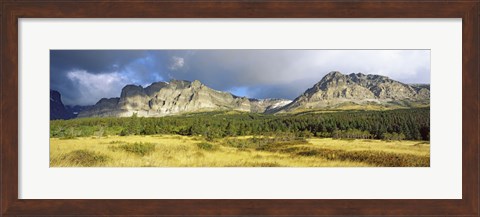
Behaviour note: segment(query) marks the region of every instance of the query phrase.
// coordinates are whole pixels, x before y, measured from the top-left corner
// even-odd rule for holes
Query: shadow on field
[[[299,138],[291,137],[287,138],[277,137],[275,138],[259,138],[237,139],[228,139],[221,144],[228,147],[233,147],[242,150],[254,150],[274,152],[287,153],[292,155],[308,157],[320,157],[329,160],[333,160],[348,161],[368,163],[374,166],[385,167],[430,167],[430,156],[420,156],[411,154],[393,153],[378,151],[374,151],[370,150],[366,151],[350,151],[329,149],[314,147],[303,138]]]
[[[386,152],[374,151],[353,151],[335,150],[319,148],[315,149],[310,149],[303,147],[293,147],[286,149],[282,150],[282,151],[296,154],[302,156],[317,156],[331,160],[346,160],[350,161],[363,162],[377,166],[384,167],[430,167],[430,158],[427,156],[418,156],[410,154],[390,153]]]
[[[89,167],[101,164],[107,162],[110,158],[107,156],[103,154],[87,150],[74,150],[64,155],[58,159],[56,160],[68,162],[73,165]]]

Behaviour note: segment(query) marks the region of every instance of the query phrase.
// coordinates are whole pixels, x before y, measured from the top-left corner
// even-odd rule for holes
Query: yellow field
[[[239,141],[249,139],[246,137],[228,138],[206,143],[202,138],[172,135],[157,135],[153,136],[123,136],[93,137],[82,137],[71,139],[50,138],[50,167],[57,167],[367,167],[390,166],[414,166],[429,167],[429,160],[430,146],[428,142],[412,141],[395,141],[389,142],[377,140],[342,140],[322,138],[312,138],[303,143],[297,144],[290,144],[261,150],[253,148],[242,148],[225,145],[228,139]]]

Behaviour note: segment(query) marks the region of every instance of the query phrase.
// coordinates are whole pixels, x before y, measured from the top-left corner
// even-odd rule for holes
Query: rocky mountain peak
[[[56,101],[61,102],[61,95],[58,91],[54,90],[50,90],[50,101]]]
[[[183,89],[188,88],[191,84],[192,82],[184,80],[177,80],[173,79],[169,82],[168,86],[172,88],[173,89]]]
[[[154,95],[157,92],[161,89],[167,86],[169,84],[166,82],[161,81],[159,82],[155,82],[145,88],[144,89],[146,94],[150,96]]]
[[[54,90],[50,90],[50,120],[65,119],[70,119],[74,117],[73,113],[67,110],[61,99],[61,95],[58,91]]]
[[[340,78],[344,76],[345,75],[338,71],[332,71],[330,72],[324,76],[325,77],[321,80],[325,79]]]
[[[324,76],[322,79],[311,88],[306,91],[305,94],[309,95],[322,90],[325,90],[332,86],[336,86],[343,85],[347,82],[348,82],[349,78],[340,72],[338,71],[332,71]]]
[[[129,84],[122,88],[122,93],[140,92],[143,92],[144,90],[142,86],[141,85],[137,85]]]
[[[357,80],[364,79],[368,76],[362,73],[352,73],[347,76],[353,80]]]
[[[193,80],[195,81],[191,82],[191,87],[196,89],[200,88],[203,84],[198,80]]]
[[[430,90],[419,85],[414,87],[389,78],[386,76],[370,74],[366,75],[362,73],[352,73],[347,75],[334,71],[327,74],[317,83],[306,91],[283,109],[287,111],[298,109],[314,109],[330,107],[346,103],[361,104],[369,104],[374,103],[382,105],[390,103],[394,105],[403,104],[406,102],[414,102],[417,104],[429,104]],[[404,105],[408,106],[412,103],[407,103]]]
[[[119,100],[119,98],[103,98],[99,100],[95,105],[99,105],[112,104],[117,104]]]
[[[140,85],[126,85],[123,89],[122,87],[121,96],[120,94],[121,101],[122,101],[127,98],[138,97],[142,97],[146,95],[144,88]]]
[[[362,77],[366,76],[366,75],[360,72],[358,73],[351,73],[350,76]]]
[[[122,90],[119,98],[103,99],[98,102],[94,107],[79,114],[79,117],[115,116],[119,117],[130,116],[135,113],[139,116],[145,116],[149,117],[156,116],[163,116],[182,113],[206,111],[228,110],[232,110],[263,113],[284,106],[292,101],[278,99],[274,99],[255,101],[251,101],[246,97],[239,97],[227,92],[219,91],[208,87],[197,80],[192,81],[178,80],[172,80],[169,82],[155,82],[145,88],[139,85],[126,85]]]
[[[272,113],[292,111],[298,109],[316,109],[331,108],[344,104],[373,104],[411,107],[411,105],[428,105],[430,94],[429,85],[409,85],[396,81],[385,76],[359,73],[343,74],[338,71],[332,71],[324,76],[321,80],[298,97],[294,101],[281,99],[251,99],[234,95],[228,92],[218,91],[207,86],[199,81],[172,80],[168,82],[155,82],[145,88],[139,85],[127,85],[123,88],[119,98],[101,99],[93,108],[80,112],[79,117],[112,116],[119,117],[130,116],[135,113],[139,116],[154,117],[193,112],[227,110],[232,110],[261,113]]]

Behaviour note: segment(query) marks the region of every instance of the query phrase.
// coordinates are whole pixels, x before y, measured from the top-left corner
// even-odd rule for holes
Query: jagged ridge
[[[344,103],[363,104],[372,104],[387,105],[391,104],[408,106],[408,102],[415,102],[421,104],[429,104],[430,92],[429,85],[408,85],[391,79],[385,76],[377,75],[366,75],[361,73],[345,75],[337,71],[334,71],[329,73],[319,82],[307,90],[290,104],[285,106],[281,111],[286,112],[301,109],[319,109],[331,107]]]
[[[61,99],[61,95],[58,91],[54,90],[50,90],[50,120],[65,119],[69,119],[74,118],[74,114],[68,110],[66,108],[63,103]]]
[[[156,82],[145,88],[135,85],[128,85],[123,88],[119,98],[102,99],[91,109],[80,113],[78,117],[103,117],[107,116],[124,117],[130,116],[135,113],[139,116],[154,117],[184,113],[205,111],[232,110],[263,113],[287,104],[291,102],[290,100],[276,99],[255,100],[236,96],[230,93],[211,89],[197,80],[192,82],[179,80],[173,80],[169,82]]]
[[[329,73],[319,82],[292,101],[283,99],[251,99],[244,97],[239,97],[227,92],[219,91],[208,87],[197,80],[192,82],[179,80],[173,80],[169,82],[156,82],[145,88],[135,85],[127,85],[122,89],[120,97],[100,100],[93,108],[80,112],[79,117],[103,117],[108,116],[123,117],[130,116],[135,113],[139,116],[151,117],[171,115],[192,112],[231,110],[260,113],[279,113],[310,109],[321,109],[330,108],[347,103],[359,105],[375,104],[380,105],[392,105],[409,107],[414,103],[418,105],[429,105],[430,92],[429,85],[408,85],[380,75],[367,75],[360,73],[347,75],[335,71]]]

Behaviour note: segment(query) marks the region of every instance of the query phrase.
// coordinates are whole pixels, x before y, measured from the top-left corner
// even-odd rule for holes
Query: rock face
[[[364,104],[378,104],[383,105],[394,104],[399,105],[413,103],[429,105],[430,94],[429,85],[408,85],[391,79],[385,76],[375,75],[366,75],[361,73],[345,75],[339,72],[335,71],[327,74],[322,80],[306,91],[292,102],[281,109],[282,113],[299,109],[318,109],[332,107],[343,103]]]
[[[280,99],[276,99],[274,98],[272,99],[250,99],[251,107],[251,112],[272,114],[278,111],[286,105],[292,102],[291,100]]]
[[[120,98],[102,99],[92,108],[88,110],[80,112],[79,117],[104,117],[108,116],[123,117],[127,117],[136,113],[138,116],[149,117],[155,117],[192,112],[227,110],[233,110],[251,112],[264,112],[289,103],[292,101],[278,99],[256,100],[243,97],[238,97],[230,93],[215,90],[208,87],[197,80],[191,82],[178,80],[174,80],[170,82],[156,82],[145,88],[141,86],[132,85],[128,85],[123,88],[121,92]]]
[[[197,80],[191,82],[187,81],[175,80],[168,82],[156,82],[145,88],[135,85],[128,85],[123,88],[119,98],[102,99],[89,109],[82,110],[77,117],[128,117],[134,114],[143,117],[156,117],[193,112],[231,110],[269,114],[287,112],[299,110],[334,108],[336,106],[348,103],[358,105],[374,104],[385,106],[392,105],[396,106],[409,107],[413,105],[429,105],[430,92],[429,85],[407,85],[384,76],[376,75],[367,75],[359,73],[346,75],[339,72],[331,72],[311,88],[307,90],[293,101],[282,99],[251,99],[244,97],[239,97],[227,92],[218,91],[208,87]]]
[[[67,110],[63,103],[61,99],[61,95],[58,91],[54,90],[50,90],[50,120],[66,119],[70,119],[76,117],[71,112]]]
[[[103,98],[100,100],[91,108],[80,112],[77,117],[116,117],[120,115],[122,113],[117,109],[120,98],[116,97],[118,98],[114,98],[106,99],[108,98]]]
[[[72,113],[74,117],[77,117],[80,112],[86,110],[93,108],[93,105],[82,106],[80,105],[65,105],[66,110],[70,113]]]

